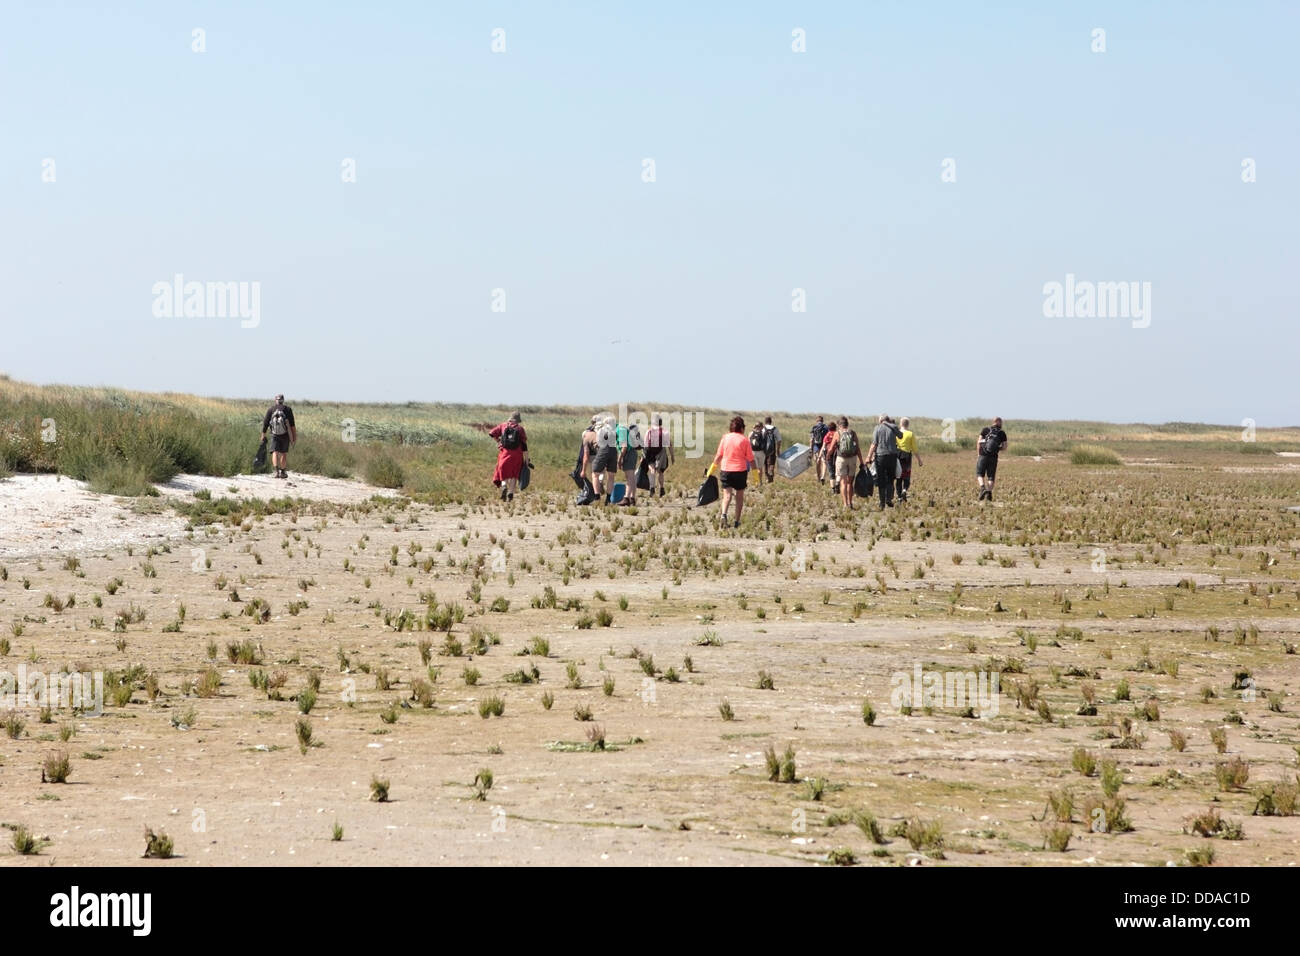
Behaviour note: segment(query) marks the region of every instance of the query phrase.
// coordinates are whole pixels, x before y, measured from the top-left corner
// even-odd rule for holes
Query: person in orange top
[[[733,496],[736,502],[734,527],[739,527],[748,472],[755,464],[755,456],[749,440],[745,434],[745,422],[738,414],[730,420],[728,433],[721,438],[715,458],[709,472],[720,471],[721,499],[721,514],[724,526]]]

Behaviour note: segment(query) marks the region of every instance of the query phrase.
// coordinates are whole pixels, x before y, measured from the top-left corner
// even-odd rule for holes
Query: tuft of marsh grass
[[[156,832],[146,826],[144,833],[146,844],[143,858],[150,859],[171,859],[174,854],[174,840],[163,832]]]
[[[389,802],[390,781],[386,779],[381,779],[376,776],[372,776],[370,783],[370,800],[373,802]]]
[[[42,783],[66,783],[71,771],[70,759],[66,751],[60,750],[47,754],[44,760],[42,770]]]

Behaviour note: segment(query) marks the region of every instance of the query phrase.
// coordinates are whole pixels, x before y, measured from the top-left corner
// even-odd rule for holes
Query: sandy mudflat
[[[95,494],[87,490],[86,483],[54,475],[17,475],[0,481],[0,558],[15,558],[55,552],[80,553],[109,550],[132,543],[180,536],[186,526],[185,519],[173,513],[140,513],[134,499]],[[226,478],[190,475],[181,475],[157,488],[164,497],[189,496],[205,488],[215,497],[255,498],[292,497],[348,503],[363,501],[376,494],[393,494],[360,482],[303,475],[284,481],[261,475]]]

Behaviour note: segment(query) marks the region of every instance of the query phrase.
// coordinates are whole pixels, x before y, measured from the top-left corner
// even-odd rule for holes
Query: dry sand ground
[[[374,488],[301,476],[288,489],[268,478],[178,479],[163,495],[297,495],[322,504],[230,526],[187,527],[165,502],[106,499],[54,478],[0,480],[0,620],[13,646],[0,669],[123,669],[137,663],[160,677],[161,695],[151,702],[143,690],[97,717],[56,713],[47,725],[29,710],[21,737],[0,736],[0,823],[25,825],[51,842],[37,858],[0,851],[4,864],[129,864],[140,860],[146,824],[174,836],[179,864],[792,864],[821,862],[832,847],[850,847],[862,863],[1115,865],[1179,862],[1187,849],[1211,842],[1220,862],[1292,865],[1300,856],[1300,817],[1252,817],[1255,784],[1295,778],[1298,735],[1293,697],[1283,712],[1233,698],[1232,670],[1248,665],[1260,687],[1295,694],[1296,658],[1277,649],[1300,638],[1296,614],[1269,614],[1261,640],[1242,647],[1203,639],[1208,618],[1077,617],[1084,639],[1052,638],[1060,618],[1047,595],[1056,587],[1102,586],[1078,547],[1054,547],[1032,568],[1022,547],[996,546],[997,554],[1020,556],[1016,568],[977,563],[985,544],[880,540],[873,548],[831,535],[803,544],[814,566],[794,580],[775,542],[684,531],[675,546],[718,547],[748,567],[743,575],[666,570],[660,560],[625,575],[626,534],[647,516],[687,509],[684,496],[657,501],[613,530],[609,514],[366,503]],[[993,658],[1021,660],[1053,710],[1053,723],[1015,705],[1006,674],[998,716],[976,721],[947,708],[905,717],[890,708],[891,675],[920,665],[980,669]],[[1070,768],[1076,746],[1119,763],[1132,833],[1091,833],[1079,808],[1067,852],[1043,850],[1042,817],[1049,792],[1071,788],[1080,804],[1100,786]],[[382,612],[422,611],[421,590],[479,613],[451,631],[463,642],[474,624],[496,632],[501,643],[471,660],[440,655],[444,634],[385,627]],[[855,827],[827,819],[857,809],[870,809],[886,829],[911,816],[942,823],[945,862],[915,852],[899,835],[877,848]],[[1142,749],[1118,750],[1102,734],[1135,705],[1113,700],[1119,678],[1131,681],[1133,701],[1159,696],[1160,721],[1136,726],[1148,739]],[[1133,589],[1169,589],[1190,576],[1208,593],[1219,574],[1141,565],[1113,575]],[[390,726],[378,714],[425,676],[417,641],[432,639],[435,707],[405,706]],[[1183,832],[1187,816],[1211,806],[1245,825],[1246,840],[1206,840]],[[314,669],[322,675],[319,701],[309,717],[319,745],[299,752],[294,697]],[[828,781],[820,801],[804,785],[769,782],[763,751],[796,749],[798,777]],[[576,629],[580,612],[529,607],[548,584],[591,614],[608,608],[613,626]],[[222,684],[216,697],[183,696],[183,686],[208,666],[208,643],[216,642]],[[1220,793],[1213,765],[1236,754],[1250,760],[1250,786]],[[888,577],[889,595],[877,594],[873,576],[885,554],[905,569],[936,559],[924,578]],[[1082,680],[1058,674],[1073,666],[1096,674],[1100,716],[1076,716]],[[64,748],[72,759],[67,785],[41,783],[43,757]],[[248,637],[263,649],[260,668],[229,663],[225,646]],[[1221,759],[1208,738],[1232,709],[1243,714]],[[249,685],[249,671],[286,674],[281,701]],[[1129,670],[1146,643],[1153,661],[1179,660],[1179,675]],[[988,613],[1000,585],[1011,590],[1026,616]],[[477,702],[492,694],[505,700],[504,717],[480,718]],[[113,634],[114,614],[135,605],[147,618]],[[632,648],[681,680],[648,679]],[[580,749],[592,724],[605,728],[605,752]],[[535,634],[549,640],[549,657],[517,656]],[[239,614],[256,597],[270,602],[266,624]],[[367,799],[374,776],[391,781],[391,803]],[[595,572],[561,583],[564,554]],[[471,799],[480,767],[495,775],[486,800]],[[505,674],[536,665],[540,684],[507,683]],[[494,537],[510,549],[505,572],[492,572]],[[485,564],[480,605],[467,595],[480,557]],[[193,706],[198,718],[191,730],[175,729],[172,718]],[[1187,733],[1187,751],[1174,752],[1165,736],[1174,727]],[[76,596],[75,606],[55,613],[44,596]],[[853,563],[872,563],[864,578],[836,576]],[[861,719],[864,696],[880,711],[874,727]],[[1039,636],[1034,653],[1013,632],[1019,625]],[[478,687],[461,678],[467,665],[482,671]],[[757,689],[759,669],[771,673],[775,689]],[[506,614],[486,610],[498,596],[511,601]],[[162,632],[185,604],[180,632]],[[1231,575],[1224,587],[1242,589],[1251,576]],[[377,690],[377,670],[388,670],[392,688]],[[65,721],[77,728],[66,745],[57,734]],[[1220,696],[1205,704],[1197,692],[1207,684]],[[584,686],[566,687],[570,661]],[[575,720],[577,706],[590,707],[594,722]],[[733,722],[719,717],[724,698],[735,709]],[[712,631],[722,646],[696,644]]]

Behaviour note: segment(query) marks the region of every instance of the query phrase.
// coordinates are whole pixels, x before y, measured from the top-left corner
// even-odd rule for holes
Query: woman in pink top
[[[728,433],[721,438],[712,469],[720,471],[721,497],[721,515],[725,526],[731,501],[734,495],[736,503],[734,526],[739,527],[748,472],[755,462],[755,457],[749,441],[745,434],[745,424],[743,418],[737,415],[731,419]]]

